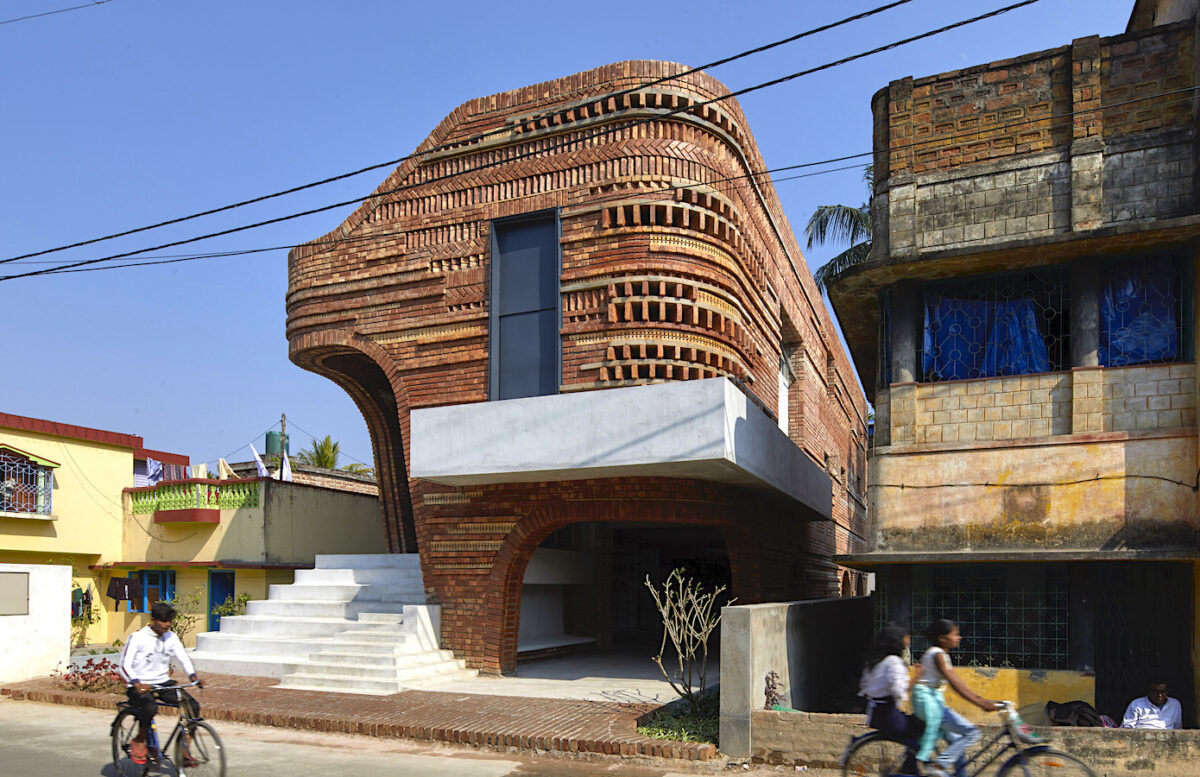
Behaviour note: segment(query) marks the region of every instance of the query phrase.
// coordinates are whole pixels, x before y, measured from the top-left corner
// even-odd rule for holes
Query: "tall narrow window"
[[[560,277],[559,226],[557,212],[552,212],[495,222],[492,229],[491,288],[490,395],[492,399],[508,399],[553,394],[558,391],[561,369],[560,324]]]

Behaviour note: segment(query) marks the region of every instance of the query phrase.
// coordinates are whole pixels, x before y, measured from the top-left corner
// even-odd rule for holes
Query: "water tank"
[[[288,445],[288,436],[279,432],[271,431],[266,432],[265,447],[265,451],[267,455],[273,455],[277,456],[290,452]]]

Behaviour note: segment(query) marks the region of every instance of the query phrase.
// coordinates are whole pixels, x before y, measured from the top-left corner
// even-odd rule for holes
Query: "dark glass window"
[[[142,595],[140,600],[131,600],[129,606],[129,612],[149,612],[151,607],[157,602],[161,600],[173,599],[175,595],[175,572],[171,570],[145,570],[133,572],[133,577],[141,583]]]
[[[879,293],[879,333],[878,337],[879,347],[878,384],[880,388],[886,389],[892,382],[891,314],[891,295],[890,290],[885,290]]]
[[[560,274],[559,233],[557,213],[495,222],[492,229],[491,368],[490,372],[491,396],[494,400],[553,394],[558,391],[560,372]]]
[[[924,323],[922,345],[922,374],[925,381],[957,380],[1040,373],[1065,369],[1069,365],[1070,297],[1066,273],[1060,268],[1048,268],[993,276],[970,278],[927,284],[923,288]]]
[[[1127,260],[1108,264],[1105,268],[1099,303],[1100,313],[1099,361],[1104,366],[1122,366],[1146,363],[1178,361],[1190,357],[1191,297],[1184,293],[1184,273],[1180,261],[1172,256]]]

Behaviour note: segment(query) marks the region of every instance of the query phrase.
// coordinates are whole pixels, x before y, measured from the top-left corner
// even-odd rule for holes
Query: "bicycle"
[[[117,775],[139,774],[146,777],[155,764],[167,766],[180,777],[226,777],[225,751],[222,743],[214,728],[200,717],[192,717],[178,693],[175,704],[160,699],[160,705],[179,708],[179,718],[165,744],[161,746],[154,718],[146,737],[148,756],[145,764],[135,764],[130,757],[130,748],[138,727],[135,708],[127,702],[117,702],[118,713],[111,725],[112,753]],[[188,684],[154,686],[154,691],[182,689],[199,685],[193,682]],[[169,755],[174,744],[174,759]]]
[[[1009,751],[1015,751],[1000,767],[996,777],[1040,777],[1047,774],[1059,777],[1095,777],[1094,772],[1078,758],[1054,749],[1043,743],[1040,738],[1021,730],[1014,704],[1006,701],[998,712],[1002,714],[1003,724],[1001,731],[988,742],[980,747],[966,763],[966,773],[971,777],[976,777]],[[884,735],[877,730],[852,738],[841,759],[843,777],[893,777],[912,773],[901,771],[905,760],[913,762],[917,743],[900,741]]]

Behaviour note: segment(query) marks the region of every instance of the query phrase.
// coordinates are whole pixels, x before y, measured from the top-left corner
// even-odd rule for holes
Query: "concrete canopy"
[[[754,404],[726,377],[698,381],[674,382],[596,391],[420,409],[411,414],[412,476],[448,485],[557,481],[627,476],[648,476],[693,478],[769,490],[799,503],[809,519],[831,519],[832,479],[805,455],[758,405]]]

